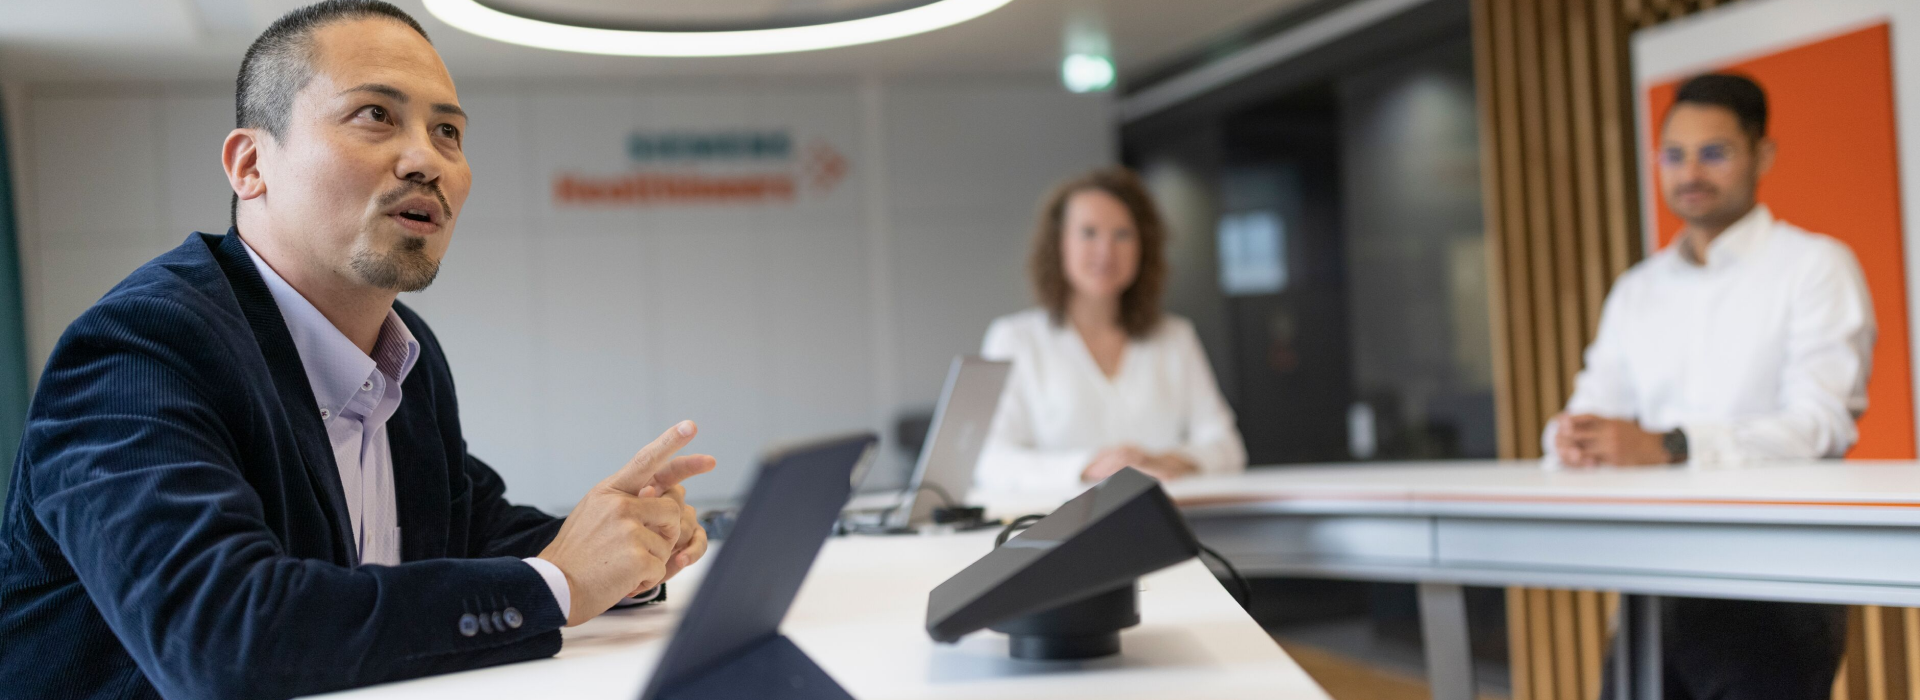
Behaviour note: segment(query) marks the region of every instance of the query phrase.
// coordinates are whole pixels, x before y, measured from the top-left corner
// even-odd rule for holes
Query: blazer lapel
[[[213,248],[213,252],[260,347],[269,369],[311,485],[323,501],[335,533],[335,560],[351,564],[358,564],[358,554],[339,474],[325,426],[318,413],[318,403],[306,377],[305,370],[282,315],[236,232],[232,228]]]
[[[448,532],[451,504],[449,464],[436,422],[425,362],[418,362],[402,385],[403,399],[399,408],[386,424],[391,457],[397,515],[402,543],[402,561],[412,561],[449,556]]]

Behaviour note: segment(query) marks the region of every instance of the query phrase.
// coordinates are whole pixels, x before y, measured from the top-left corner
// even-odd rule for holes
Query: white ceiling
[[[659,76],[797,76],[1051,74],[1056,72],[1069,27],[1103,27],[1122,77],[1197,50],[1224,35],[1305,2],[1301,0],[1020,0],[971,22],[922,35],[875,44],[799,54],[729,58],[634,58],[587,56],[511,46],[463,33],[435,20],[417,0],[395,2],[422,21],[457,79],[482,78]],[[249,41],[274,18],[304,3],[300,0],[0,0],[0,79],[30,82],[114,80],[230,80]],[[881,4],[876,0],[506,0],[514,8],[544,8],[565,15],[592,9],[609,17],[671,21],[729,21],[861,8]],[[709,10],[703,17],[688,15],[688,6]]]

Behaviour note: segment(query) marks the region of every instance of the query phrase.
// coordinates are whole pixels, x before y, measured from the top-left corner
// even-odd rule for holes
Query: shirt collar
[[[1766,204],[1756,204],[1750,211],[1727,228],[1707,246],[1706,267],[1715,268],[1735,263],[1748,257],[1763,241],[1768,231],[1773,227],[1774,220]]]
[[[379,333],[372,356],[363,352],[315,307],[276,272],[242,239],[243,244],[284,318],[316,400],[329,416],[338,414],[375,371],[379,371],[395,389],[403,382],[420,355],[420,345],[398,314],[390,309]]]

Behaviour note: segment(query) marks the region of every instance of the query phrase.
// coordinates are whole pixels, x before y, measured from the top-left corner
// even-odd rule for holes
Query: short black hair
[[[1755,142],[1767,135],[1768,107],[1765,91],[1757,82],[1744,75],[1729,73],[1714,73],[1696,76],[1686,81],[1678,88],[1673,105],[1668,110],[1668,115],[1681,104],[1691,104],[1720,107],[1731,111],[1736,117],[1742,130]]]
[[[312,77],[313,33],[323,26],[338,21],[367,18],[387,18],[404,23],[431,43],[431,39],[416,20],[398,7],[380,0],[326,0],[290,11],[273,22],[249,47],[244,55],[236,82],[235,99],[235,128],[257,128],[265,130],[276,139],[283,137],[287,129],[295,96]],[[231,224],[237,226],[237,193],[230,207]]]

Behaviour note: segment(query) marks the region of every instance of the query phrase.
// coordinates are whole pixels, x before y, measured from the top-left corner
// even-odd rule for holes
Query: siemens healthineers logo
[[[599,175],[562,173],[555,176],[553,194],[556,206],[644,206],[762,204],[791,203],[804,196],[820,196],[829,193],[847,176],[849,161],[823,139],[812,139],[800,146],[789,130],[757,130],[637,132],[628,135],[624,149],[631,169],[626,173]]]

